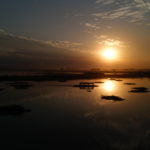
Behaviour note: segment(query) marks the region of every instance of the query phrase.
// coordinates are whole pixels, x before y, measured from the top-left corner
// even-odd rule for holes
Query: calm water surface
[[[80,80],[64,82],[32,82],[33,86],[25,90],[17,90],[13,87],[9,86],[7,82],[1,82],[0,86],[6,89],[0,92],[0,105],[11,104],[17,104],[22,105],[26,108],[29,108],[33,111],[17,116],[12,116],[0,115],[0,143],[6,148],[27,149],[58,149],[58,147],[69,149],[85,149],[96,150],[100,149],[113,150],[150,150],[150,92],[146,93],[131,93],[127,92],[133,87],[137,87],[142,86],[150,88],[150,79],[145,78],[143,79],[123,79],[123,81],[116,81],[107,79],[87,80],[81,80],[84,81],[102,81],[105,83],[95,83],[99,86],[92,89],[82,89],[71,86],[82,81]],[[126,99],[122,101],[114,101],[101,99],[101,95],[115,95]],[[137,85],[125,85],[124,82],[133,82]]]

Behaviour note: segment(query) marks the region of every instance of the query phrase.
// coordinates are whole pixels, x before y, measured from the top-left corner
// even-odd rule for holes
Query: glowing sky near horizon
[[[21,67],[29,66],[33,63],[33,67],[37,66],[42,67],[74,67],[78,66],[84,68],[98,67],[119,68],[120,66],[123,68],[130,68],[134,67],[141,68],[150,68],[150,12],[150,1],[148,0],[92,0],[63,0],[59,1],[53,0],[22,0],[24,1],[16,0],[0,0],[0,18],[1,22],[0,27],[0,67],[16,66]],[[105,50],[105,54],[103,56],[109,60],[114,60],[111,58],[117,58],[120,60],[110,63],[111,62],[100,58],[97,54],[105,48],[109,49],[111,46],[119,52],[111,51],[108,55],[108,50]]]

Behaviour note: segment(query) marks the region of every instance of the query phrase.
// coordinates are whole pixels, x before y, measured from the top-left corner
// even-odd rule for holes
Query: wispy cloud
[[[35,42],[49,46],[51,46],[57,48],[65,49],[70,51],[73,50],[81,50],[84,45],[83,43],[80,43],[68,41],[57,41],[47,40],[49,41],[44,40],[40,40],[30,37],[23,36],[17,35],[12,34],[3,29],[0,29],[0,36],[5,37],[13,39],[22,40]]]
[[[80,43],[68,41],[44,41],[44,43],[49,44],[55,47],[59,48],[70,49],[68,50],[78,51],[82,50],[84,45],[83,43]]]
[[[99,4],[99,3],[103,5],[107,5],[111,4],[115,2],[115,0],[106,0],[108,1],[104,0],[96,0],[96,3]]]
[[[85,26],[93,30],[101,29],[100,28],[100,26],[95,23],[87,23],[89,22],[85,23]]]
[[[36,68],[63,67],[77,67],[79,64],[79,67],[86,66],[89,64],[94,64],[90,62],[93,61],[90,57],[86,52],[81,50],[85,47],[82,43],[76,43],[69,41],[48,41],[40,40],[23,36],[17,35],[12,34],[2,29],[0,29],[0,67],[4,67],[9,68],[13,67],[17,68]]]
[[[99,38],[100,36],[105,34],[110,36],[106,37],[109,39],[117,39],[122,35],[114,33],[113,29],[117,30],[117,25],[119,28],[123,21],[127,26],[127,27],[131,27],[132,25],[136,25],[136,27],[143,26],[150,26],[150,1],[148,0],[102,0],[95,0],[95,3],[96,7],[88,14],[87,19],[85,23],[81,23],[86,27],[86,32],[88,33],[93,37],[94,37],[96,41],[100,42],[103,39]],[[116,37],[112,37],[112,35],[114,36]]]
[[[150,1],[148,0],[147,1],[141,0],[123,0],[125,1],[117,0],[107,0],[109,1],[101,0],[97,0],[96,3],[97,4],[99,9],[95,10],[98,11],[92,14],[92,15],[100,18],[101,19],[109,20],[120,19],[125,19],[130,21],[128,22],[134,22],[139,23],[141,21],[147,25],[147,22],[150,21],[149,14],[150,16]]]
[[[103,47],[114,47],[118,48],[127,47],[127,43],[126,43],[122,41],[120,40],[122,39],[116,38],[117,39],[111,38],[107,35],[103,35],[103,34],[99,36],[96,35],[95,38],[98,44],[99,44]]]

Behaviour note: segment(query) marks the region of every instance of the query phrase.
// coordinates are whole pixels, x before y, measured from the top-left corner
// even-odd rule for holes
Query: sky
[[[37,69],[64,68],[110,68],[112,69],[117,68],[150,68],[150,0],[12,0],[0,0],[0,68],[20,68],[31,69],[33,68]],[[105,59],[101,56],[101,52],[105,49],[111,48],[112,46],[118,53],[117,59],[112,61]]]

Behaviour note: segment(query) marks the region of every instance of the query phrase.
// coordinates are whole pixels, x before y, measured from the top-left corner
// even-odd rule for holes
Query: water
[[[100,87],[96,87],[93,89],[82,89],[71,86],[80,83],[80,80],[64,82],[30,82],[33,86],[24,90],[17,90],[13,87],[9,86],[7,82],[1,82],[0,86],[6,89],[0,92],[0,105],[11,104],[17,104],[22,105],[26,108],[30,108],[32,111],[19,116],[3,115],[0,116],[0,137],[1,145],[5,146],[5,148],[28,149],[58,149],[58,147],[69,149],[86,149],[95,150],[99,149],[114,150],[146,150],[150,149],[150,92],[146,93],[129,93],[132,87],[137,87],[142,86],[150,88],[150,79],[145,78],[143,79],[123,79],[123,81],[116,81],[107,79],[85,80],[86,81],[102,81],[105,83],[95,83]],[[101,95],[115,95],[125,99],[122,101],[114,101],[101,99]],[[126,82],[133,82],[137,85],[125,85]]]

